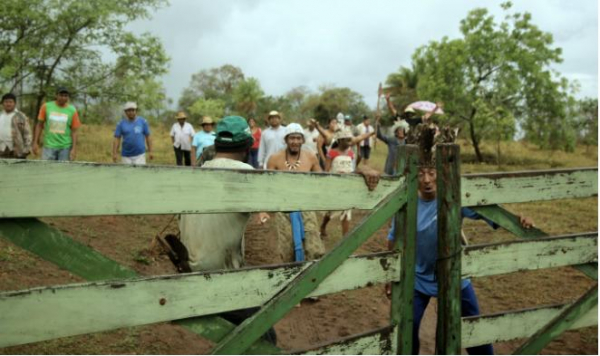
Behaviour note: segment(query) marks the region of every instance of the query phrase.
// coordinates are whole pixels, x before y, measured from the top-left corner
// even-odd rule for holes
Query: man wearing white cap
[[[277,232],[277,250],[282,263],[318,259],[324,254],[325,250],[323,242],[319,235],[319,227],[316,212],[286,212],[284,213],[276,213],[274,221]],[[302,146],[306,142],[304,131],[301,125],[296,123],[291,123],[285,129],[284,141],[287,147],[271,155],[268,160],[267,169],[272,170],[300,172],[322,172],[317,156],[310,149],[302,150]]]
[[[270,127],[264,130],[262,133],[258,154],[258,162],[260,167],[266,168],[270,156],[279,151],[285,147],[284,137],[286,132],[285,127],[281,126],[281,116],[279,112],[275,111],[271,111],[268,116],[268,120]]]
[[[137,105],[133,102],[127,102],[124,106],[125,117],[118,123],[114,134],[113,149],[113,162],[117,163],[118,151],[119,147],[123,142],[121,153],[122,159],[122,163],[127,164],[134,164],[141,165],[146,164],[146,151],[151,161],[153,158],[149,126],[145,118],[137,116]]]
[[[176,164],[180,166],[185,163],[185,166],[191,166],[191,142],[194,136],[195,132],[191,124],[185,122],[187,116],[183,111],[179,111],[176,116],[177,123],[173,124],[170,133],[175,154],[176,160]]]

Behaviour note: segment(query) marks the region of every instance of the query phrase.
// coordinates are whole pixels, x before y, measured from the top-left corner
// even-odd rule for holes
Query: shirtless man
[[[304,257],[308,260],[318,259],[324,254],[325,249],[319,234],[317,217],[315,212],[305,212],[300,213],[296,212],[286,213],[276,213],[274,219],[277,231],[277,250],[282,262],[304,261]],[[302,150],[302,146],[305,142],[304,130],[298,123],[291,123],[286,128],[284,139],[286,148],[275,153],[268,159],[267,169],[272,170],[300,172],[322,172],[318,158],[314,153],[308,150]],[[304,238],[297,236],[294,240],[293,231],[295,230],[293,224],[299,224],[303,222]]]

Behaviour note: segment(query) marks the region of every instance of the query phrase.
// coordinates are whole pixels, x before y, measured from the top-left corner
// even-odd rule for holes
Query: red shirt
[[[256,132],[255,132],[252,134],[254,141],[252,146],[251,149],[255,149],[258,150],[260,144],[261,134],[261,129],[259,128],[257,128]]]

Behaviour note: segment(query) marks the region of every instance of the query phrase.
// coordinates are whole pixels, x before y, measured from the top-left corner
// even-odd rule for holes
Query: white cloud
[[[157,11],[152,21],[138,21],[130,27],[137,32],[148,31],[160,37],[172,59],[170,72],[163,77],[169,96],[177,100],[193,73],[228,63],[241,67],[246,75],[258,78],[267,94],[280,95],[294,87],[304,85],[313,90],[324,84],[346,86],[362,94],[369,105],[375,105],[377,84],[401,66],[409,66],[413,52],[420,46],[444,36],[455,38],[459,36],[459,22],[475,7],[485,7],[499,19],[504,16],[498,1],[439,0],[415,1],[374,0],[370,1],[266,0],[173,0],[170,7]],[[534,0],[514,2],[514,10],[531,12],[534,24],[553,34],[556,46],[562,47],[564,62],[555,67],[567,78],[579,80],[581,85],[579,96],[597,97],[597,72],[598,54],[597,5],[596,1]]]

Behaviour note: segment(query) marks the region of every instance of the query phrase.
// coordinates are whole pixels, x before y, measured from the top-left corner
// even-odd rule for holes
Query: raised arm
[[[385,96],[386,102],[389,110],[393,117],[394,115],[394,118],[397,114],[397,111],[393,103],[390,99],[390,93],[387,93]]]

